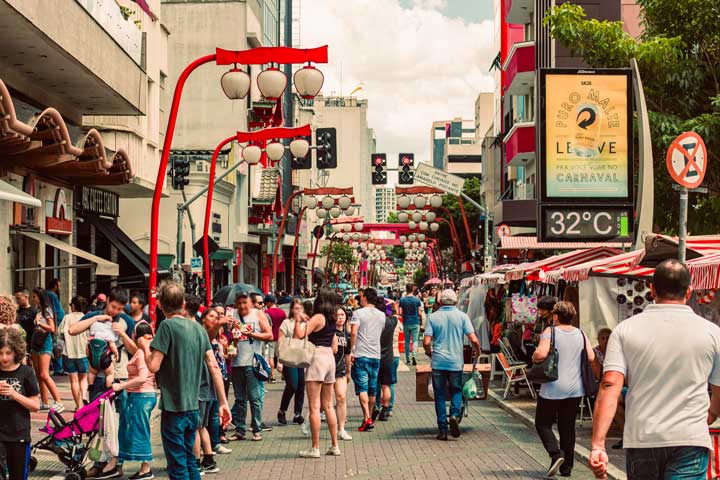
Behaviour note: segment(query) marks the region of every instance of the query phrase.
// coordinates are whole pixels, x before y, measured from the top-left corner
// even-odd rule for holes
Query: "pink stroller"
[[[84,464],[92,441],[98,433],[100,424],[101,402],[108,400],[111,404],[116,394],[111,390],[107,390],[90,403],[76,411],[72,420],[68,422],[58,413],[50,409],[46,423],[40,430],[48,435],[33,445],[32,454],[38,449],[55,453],[60,461],[66,466],[65,480],[84,480],[86,475]],[[33,471],[37,465],[37,458],[33,454],[30,459],[29,470]]]

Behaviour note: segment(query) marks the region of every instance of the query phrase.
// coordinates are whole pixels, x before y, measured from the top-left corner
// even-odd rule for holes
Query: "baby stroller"
[[[101,404],[105,401],[109,402],[105,408],[109,408],[115,396],[115,392],[108,390],[100,395],[93,401],[76,411],[72,420],[68,422],[58,413],[51,409],[48,414],[47,422],[40,430],[48,435],[33,445],[28,470],[33,471],[37,465],[37,460],[34,454],[36,450],[45,450],[56,454],[58,458],[66,467],[65,480],[84,480],[86,475],[84,465],[91,443],[100,430]]]

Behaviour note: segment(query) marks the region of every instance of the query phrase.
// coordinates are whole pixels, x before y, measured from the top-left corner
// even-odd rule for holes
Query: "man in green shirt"
[[[222,377],[206,332],[194,319],[185,318],[184,288],[175,282],[168,282],[160,287],[158,294],[159,304],[166,318],[160,325],[152,342],[145,338],[137,339],[138,346],[144,351],[149,370],[154,373],[161,392],[160,407],[162,411],[161,422],[161,432],[163,447],[167,461],[167,473],[172,480],[181,479],[200,480],[200,474],[193,450],[198,421],[200,380],[205,363],[210,372],[219,402],[219,412],[224,427],[230,422],[230,412],[224,390]]]

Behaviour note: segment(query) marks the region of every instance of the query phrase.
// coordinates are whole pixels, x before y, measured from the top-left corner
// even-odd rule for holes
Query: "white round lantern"
[[[429,200],[430,204],[433,208],[437,208],[442,206],[443,203],[442,196],[441,196],[437,194],[431,196]]]
[[[318,203],[317,198],[311,195],[304,197],[304,205],[309,209],[315,209]]]
[[[343,235],[343,239],[346,243],[347,242],[351,239],[351,235],[349,234],[345,234]]]
[[[437,214],[434,212],[430,212],[432,211],[425,213],[425,219],[429,222],[433,222],[437,218]]]
[[[402,234],[399,238],[399,240],[401,243],[405,243],[407,241],[407,237],[403,235]]]
[[[273,142],[266,145],[265,150],[267,155],[269,159],[273,161],[277,161],[281,160],[283,156],[285,151],[285,147],[282,143],[278,142]]]
[[[355,212],[355,207],[351,206],[345,210],[345,214],[348,216],[353,216]]]
[[[333,206],[329,211],[332,218],[337,218],[341,215],[342,211],[339,207],[335,206]]]
[[[327,210],[321,207],[316,209],[316,216],[320,219],[325,219],[325,218],[327,214]]]
[[[308,141],[304,139],[296,139],[290,142],[290,150],[293,157],[298,158],[302,158],[306,157],[309,151],[310,146]]]
[[[362,237],[363,240],[366,241],[370,238],[370,235],[368,234],[363,234]]]
[[[417,242],[412,242],[412,244],[411,244],[413,248],[417,248],[419,245],[419,243]]]
[[[407,241],[403,243],[405,244],[403,245],[405,249],[409,248],[411,244],[409,244],[411,243]],[[407,254],[407,251],[406,252]]]
[[[332,208],[334,206],[335,202],[333,198],[329,196],[326,196],[322,198],[321,203],[323,208],[328,209]]]
[[[414,242],[416,240],[416,236],[415,234],[411,234],[408,236],[408,240],[411,242]]]
[[[419,222],[421,221],[423,217],[421,212],[417,211],[414,211],[412,215],[412,220],[415,222]]]
[[[401,223],[407,223],[409,219],[409,215],[408,214],[404,212],[400,212],[397,216],[398,216],[398,221]]]
[[[408,222],[408,227],[410,230],[414,230],[417,226],[416,222],[411,220],[411,221]]]
[[[352,224],[343,224],[343,231],[348,232],[348,233],[352,231],[353,227],[352,228]]]
[[[437,232],[439,229],[439,224],[435,222],[432,222],[430,225],[430,230],[434,232]]]
[[[425,234],[418,234],[417,236],[417,240],[422,242],[423,241],[425,240],[426,236]]]
[[[352,236],[352,238],[354,241],[358,241],[361,237],[362,236],[358,233],[354,233]]]
[[[358,232],[363,230],[364,226],[365,225],[361,222],[358,222],[354,224],[354,227],[357,232],[358,230]]]
[[[429,226],[427,221],[422,221],[420,222],[419,223],[419,227],[421,231],[427,231]]]
[[[349,197],[345,195],[338,199],[338,204],[341,209],[344,210],[348,209],[351,205],[352,202],[350,197]]]
[[[342,225],[334,224],[333,223],[332,228],[333,232],[338,233],[342,231],[341,226]]]
[[[397,204],[399,208],[405,209],[409,207],[411,202],[411,200],[409,196],[403,194],[403,195],[397,198]]]
[[[313,99],[320,91],[324,82],[324,76],[320,70],[308,65],[298,70],[293,77],[293,82],[298,93],[303,99]]]
[[[284,73],[274,66],[261,72],[257,78],[257,85],[263,97],[270,101],[277,101],[282,95],[287,85],[287,78]]]
[[[242,70],[237,68],[233,68],[221,76],[221,87],[226,96],[231,100],[242,99],[246,97],[249,91],[251,83],[250,76]]]
[[[420,243],[420,247],[424,249],[427,247],[427,243],[423,241],[421,242]]]
[[[252,165],[256,165],[260,160],[262,155],[262,151],[260,147],[256,145],[249,145],[244,147],[241,153],[242,157],[248,164]]]
[[[413,200],[414,205],[418,208],[424,208],[427,203],[427,200],[425,196],[420,195],[416,195]]]

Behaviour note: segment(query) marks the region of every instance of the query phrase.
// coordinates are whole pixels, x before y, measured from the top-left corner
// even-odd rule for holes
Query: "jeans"
[[[575,429],[576,416],[582,397],[552,400],[538,396],[535,420],[536,429],[545,449],[553,460],[563,457],[564,462],[560,469],[560,473],[568,473],[572,470],[574,461]],[[559,445],[552,429],[554,423],[557,423],[560,439]]]
[[[447,390],[449,389],[451,406],[450,407],[450,415],[456,417],[460,417],[461,413],[462,397],[462,371],[432,370],[432,383],[435,400],[435,405],[438,427],[440,432],[447,432],[449,428],[448,423],[446,405],[445,406]]]
[[[198,420],[198,410],[184,412],[171,412],[163,411],[161,415],[161,432],[162,442],[167,464],[167,473],[171,480],[201,480],[196,458],[193,451]]]
[[[235,395],[235,401],[234,403],[236,416],[234,423],[238,432],[244,436],[246,429],[247,404],[250,403],[251,417],[251,425],[253,433],[261,431],[262,415],[262,383],[255,376],[252,366],[239,366],[233,368],[232,375],[232,382]]]
[[[156,393],[140,393],[128,392],[124,409],[123,421],[119,422],[119,431],[118,435],[119,453],[118,458],[126,461],[149,462],[153,459],[152,453],[150,423],[151,413],[157,402]]]
[[[390,390],[391,396],[389,406],[389,411],[393,411],[395,396],[395,384],[390,384]],[[397,376],[397,370],[399,366],[400,357],[394,357],[393,363],[394,375],[395,379]],[[379,393],[376,398],[376,404],[377,408],[381,408],[381,390],[379,380],[378,381],[378,391]]]
[[[356,357],[351,370],[351,377],[355,386],[356,396],[364,392],[369,396],[374,398],[377,394],[378,378],[380,363],[379,359],[364,357]]]
[[[221,432],[219,414],[219,404],[218,400],[210,400],[208,405],[209,411],[209,418],[207,428],[210,439],[211,446],[213,449],[220,444],[220,436]]]
[[[282,374],[285,382],[285,386],[280,405],[280,411],[286,412],[289,406],[291,398],[294,398],[294,414],[298,415],[302,413],[304,403],[305,373],[305,369],[299,368],[283,367]]]
[[[652,479],[667,480],[703,480],[708,478],[708,472],[709,450],[704,447],[696,447],[685,446],[681,447],[646,448],[636,449],[625,449],[628,480],[648,480]]]
[[[410,356],[415,357],[418,349],[418,344],[419,324],[415,324],[409,325],[403,324],[404,342],[404,347],[406,359],[406,363],[410,361]],[[411,352],[410,342],[412,339],[412,350]]]

